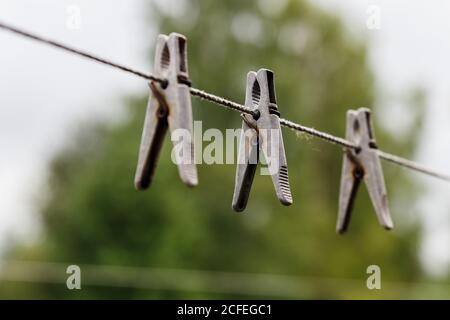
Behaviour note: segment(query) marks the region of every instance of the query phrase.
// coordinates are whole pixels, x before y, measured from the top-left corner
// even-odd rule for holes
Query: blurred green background
[[[198,165],[200,185],[191,191],[180,182],[176,167],[170,160],[171,144],[167,136],[152,187],[147,192],[137,192],[132,186],[147,97],[126,97],[128,117],[118,124],[88,122],[73,140],[52,162],[47,189],[41,192],[39,199],[42,228],[40,240],[32,245],[14,244],[4,257],[16,263],[0,266],[0,273],[8,274],[0,282],[0,298],[277,298],[450,298],[450,281],[445,279],[434,285],[421,269],[418,258],[421,230],[415,218],[414,200],[419,188],[399,167],[383,165],[396,229],[388,233],[379,226],[365,187],[361,188],[348,234],[339,237],[335,232],[342,154],[341,148],[283,129],[294,203],[291,207],[282,207],[277,200],[269,177],[256,175],[247,210],[239,215],[231,210],[235,165]],[[348,108],[372,107],[376,119],[374,78],[368,64],[366,43],[348,34],[340,21],[305,1],[289,0],[287,6],[275,14],[251,1],[191,1],[183,15],[175,17],[165,15],[158,7],[149,4],[148,23],[156,23],[161,33],[179,32],[187,36],[189,69],[194,86],[240,102],[244,101],[246,72],[264,67],[274,70],[279,108],[283,117],[341,136],[345,135],[345,113]],[[416,122],[413,130],[402,139],[389,136],[381,127],[375,126],[378,144],[385,150],[406,156],[412,155],[419,135],[425,97],[421,90],[412,90],[408,97]],[[241,118],[236,114],[193,98],[194,120],[203,120],[203,128],[240,128]],[[83,290],[67,290],[65,268],[69,264],[81,265]],[[366,268],[374,264],[380,266],[382,273],[382,290],[368,290]],[[27,282],[12,281],[22,268],[32,271]],[[151,47],[148,59],[154,59]]]

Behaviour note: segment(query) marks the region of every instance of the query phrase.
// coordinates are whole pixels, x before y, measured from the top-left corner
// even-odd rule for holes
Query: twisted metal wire
[[[438,172],[432,169],[410,160],[391,154],[385,152],[380,150],[378,150],[379,157],[385,160],[390,162],[410,169],[419,172],[432,176],[436,178],[450,182],[450,175]]]
[[[86,52],[40,36],[0,22],[0,28],[22,36],[66,51],[98,62],[137,76],[147,80],[159,82],[163,85],[167,84],[167,80],[163,79],[151,74],[145,73],[91,54]],[[296,123],[286,119],[280,118],[280,124],[292,130],[305,133],[311,136],[316,137],[333,144],[342,146],[346,148],[357,149],[359,146],[350,141],[340,137],[305,126]],[[396,164],[446,181],[450,181],[450,175],[441,173],[410,160],[378,150],[379,157],[385,160]],[[254,111],[246,106],[207,92],[203,90],[190,87],[190,94],[201,99],[209,101],[234,111],[254,115]]]
[[[280,118],[280,124],[295,131],[303,132],[307,134],[321,139],[336,145],[341,145],[347,148],[356,149],[359,147],[350,141],[330,134],[325,132],[320,131],[310,127],[304,126],[282,118]]]
[[[114,62],[108,60],[80,50],[72,47],[67,46],[59,42],[54,41],[28,32],[6,24],[0,22],[0,28],[4,29],[27,38],[32,39],[37,41],[69,52],[98,62],[121,70],[151,81],[157,81],[164,85],[165,80],[157,77],[153,75],[144,73],[142,72]]]
[[[196,96],[204,100],[206,100],[214,103],[218,105],[223,106],[229,109],[240,112],[253,115],[254,111],[246,106],[229,100],[224,98],[204,91],[199,89],[194,88],[190,88],[190,91],[193,96]]]

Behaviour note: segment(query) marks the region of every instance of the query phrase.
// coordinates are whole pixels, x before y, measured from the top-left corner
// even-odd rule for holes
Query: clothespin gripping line
[[[163,79],[131,68],[105,59],[68,46],[61,43],[57,42],[0,22],[0,28],[4,29],[19,35],[69,52],[121,70],[135,75],[141,78],[157,82],[166,87],[168,83],[167,79]],[[333,144],[344,146],[346,148],[357,149],[358,146],[347,140],[309,127],[298,124],[286,119],[280,118],[280,124],[297,132],[303,132],[307,134],[318,138]],[[378,150],[380,158],[390,162],[410,169],[419,172],[432,176],[436,178],[450,182],[450,175],[437,172],[418,163]],[[248,114],[254,114],[254,111],[240,104],[196,88],[190,87],[190,91],[191,95],[198,97],[235,111]]]
[[[254,129],[258,134],[259,132],[257,125],[252,122],[248,119],[246,114],[242,114],[240,115],[242,119],[249,127]],[[253,116],[254,120],[256,120],[260,117],[259,116],[257,117]],[[259,112],[260,111],[256,110],[258,113],[259,115]]]
[[[149,86],[152,92],[158,101],[159,106],[157,114],[158,118],[162,119],[167,117],[169,112],[169,108],[166,100],[163,94],[161,94],[154,81],[149,82]],[[166,88],[168,82],[166,80]],[[164,85],[161,84],[161,85],[164,89]]]

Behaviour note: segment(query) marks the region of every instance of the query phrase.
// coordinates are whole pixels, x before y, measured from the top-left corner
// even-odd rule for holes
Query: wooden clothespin
[[[176,161],[181,179],[187,186],[194,186],[198,184],[197,172],[194,160],[193,139],[193,121],[190,90],[191,83],[189,79],[187,65],[187,41],[184,36],[176,33],[172,33],[168,36],[160,34],[157,39],[154,69],[155,76],[166,80],[162,84],[154,81],[149,84],[152,92],[149,101],[145,118],[135,178],[135,186],[138,190],[147,189],[152,180],[161,148],[168,127],[173,134],[174,130],[182,129],[186,134],[181,141],[179,147],[185,154],[175,153]]]
[[[274,79],[274,75],[272,71],[265,69],[261,69],[257,72],[250,71],[247,76],[246,98],[245,105],[254,111],[253,115],[243,114],[242,131],[240,141],[234,193],[233,197],[232,206],[235,211],[243,211],[246,206],[257,166],[260,157],[260,153],[264,154],[273,183],[275,187],[276,194],[281,203],[285,205],[292,205],[292,197],[289,182],[287,164],[279,118],[280,116],[276,102]]]
[[[365,183],[380,224],[387,229],[392,229],[393,225],[388,206],[387,195],[384,178],[380,160],[378,154],[371,121],[371,114],[369,109],[363,108],[356,110],[349,110],[347,113],[347,125],[346,138],[358,146],[356,149],[346,148],[344,154],[339,203],[339,211],[337,223],[337,233],[344,233],[347,229],[350,221],[351,213],[360,182],[364,180]]]

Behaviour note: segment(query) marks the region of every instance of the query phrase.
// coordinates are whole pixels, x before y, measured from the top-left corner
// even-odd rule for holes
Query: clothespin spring
[[[153,94],[158,101],[159,106],[158,110],[157,115],[158,118],[162,119],[167,117],[169,113],[169,108],[166,100],[163,94],[161,94],[154,81],[149,82],[149,86]],[[163,87],[164,87],[162,83],[161,85]]]

